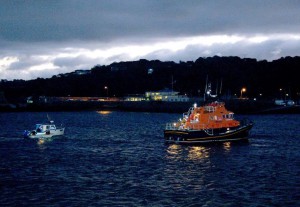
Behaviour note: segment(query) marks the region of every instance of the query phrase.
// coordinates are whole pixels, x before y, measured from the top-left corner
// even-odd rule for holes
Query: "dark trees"
[[[199,58],[195,61],[182,62],[178,63],[172,62],[162,62],[158,60],[149,61],[144,59],[136,61],[113,63],[107,66],[96,66],[92,68],[88,74],[80,75],[75,73],[61,74],[48,79],[37,79],[28,81],[18,80],[0,82],[0,89],[9,100],[29,96],[106,96],[108,91],[104,87],[108,87],[109,95],[119,97],[129,94],[142,94],[148,91],[157,91],[165,88],[169,88],[191,96],[198,96],[203,94],[207,77],[214,87],[220,87],[222,81],[222,93],[229,92],[232,94],[239,94],[242,87],[247,87],[247,97],[256,97],[260,94],[268,98],[275,98],[278,94],[278,90],[281,88],[294,97],[299,96],[300,86],[299,77],[297,72],[300,68],[300,57],[286,57],[270,62],[247,58],[242,59],[238,57],[221,57],[215,56],[206,58]],[[154,69],[152,73],[148,73],[150,69]]]

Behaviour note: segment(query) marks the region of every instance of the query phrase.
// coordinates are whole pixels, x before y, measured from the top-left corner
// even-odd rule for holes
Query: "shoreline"
[[[17,105],[15,106],[11,104],[4,105],[0,105],[0,112],[23,112],[56,111],[99,111],[103,110],[118,111],[145,112],[177,113],[183,113],[188,111],[190,107],[192,107],[195,102],[172,102],[150,101],[141,101],[137,102],[127,101],[57,101],[59,102],[43,103],[35,104]],[[300,105],[286,106],[280,106],[276,105],[272,102],[268,101],[261,101],[239,100],[227,100],[229,101],[224,101],[227,108],[236,114],[300,114]],[[196,102],[200,105],[203,103]]]

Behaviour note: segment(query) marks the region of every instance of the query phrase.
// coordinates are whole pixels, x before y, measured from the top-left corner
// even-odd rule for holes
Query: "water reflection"
[[[46,148],[47,150],[47,143],[52,142],[53,140],[53,138],[40,138],[36,140],[34,140],[36,143],[38,148],[42,153]]]
[[[97,111],[98,114],[105,115],[112,113],[112,111]]]
[[[38,139],[38,140],[37,144],[40,145],[44,144],[45,143],[45,139]]]
[[[209,148],[202,146],[192,146],[194,147],[190,147],[188,151],[188,159],[191,160],[196,160],[206,158],[210,157],[209,156]]]
[[[171,146],[170,144],[167,150],[168,153],[172,155],[176,155],[180,153],[178,152],[180,152],[182,148],[181,149],[181,145],[172,144]]]
[[[167,155],[166,155],[168,159],[177,159],[194,160],[192,161],[199,160],[203,160],[207,159],[216,153],[226,154],[230,153],[235,145],[240,146],[244,144],[248,144],[248,142],[239,142],[235,143],[229,142],[223,142],[225,143],[210,144],[205,145],[189,146],[174,144],[168,145],[167,150],[166,148]]]
[[[169,189],[176,191],[177,193],[182,191],[182,189],[190,189],[195,193],[203,191],[207,186],[208,179],[207,176],[209,176],[212,166],[210,158],[211,154],[211,148],[208,146],[189,146],[172,144],[168,146],[166,150],[167,157],[167,162],[165,166],[164,174],[168,179],[168,184],[170,187]]]
[[[168,146],[167,151],[167,158],[170,159],[179,159],[194,160],[198,160],[205,159],[209,158],[211,148],[207,146],[185,146],[174,144],[172,144]]]
[[[47,137],[49,138],[40,138],[37,140],[37,144],[40,145],[42,145],[48,142],[54,141],[52,140],[55,138],[51,137]]]
[[[231,148],[231,142],[226,142],[224,143],[223,144],[223,149],[228,152],[230,152]]]
[[[182,150],[182,146],[180,145],[173,144],[169,145],[167,149],[167,153],[166,157],[169,159],[171,159],[175,160],[181,157]]]

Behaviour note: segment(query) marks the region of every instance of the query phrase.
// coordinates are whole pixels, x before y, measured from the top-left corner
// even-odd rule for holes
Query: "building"
[[[157,92],[151,91],[147,92],[144,94],[134,94],[129,95],[124,98],[124,101],[155,101],[174,102],[187,102],[191,100],[185,95],[179,95],[179,92],[174,91],[167,89],[163,89],[165,90],[155,91]]]
[[[142,94],[131,94],[127,96],[124,98],[124,101],[145,101],[145,96]]]
[[[85,70],[81,69],[79,70],[75,70],[75,72],[73,72],[73,74],[78,75],[84,75],[91,74],[91,70]]]
[[[188,102],[189,100],[189,98],[185,95],[179,95],[179,92],[174,91],[169,89],[165,89],[155,92],[146,92],[145,95],[146,100],[151,101],[157,101],[174,102]]]

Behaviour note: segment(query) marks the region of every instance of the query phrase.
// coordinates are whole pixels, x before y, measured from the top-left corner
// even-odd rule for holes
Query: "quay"
[[[36,102],[23,104],[4,104],[0,105],[0,111],[4,112],[9,111],[15,112],[22,111],[81,111],[88,110],[92,111],[99,110],[122,111],[151,112],[174,113],[181,113],[185,112],[187,108],[191,107],[194,103],[203,104],[203,100],[195,98],[188,101],[182,102],[156,101],[127,101],[119,98],[87,97],[47,97],[47,99],[40,100]],[[240,99],[230,99],[224,101],[228,110],[235,111],[236,114],[278,114],[282,113],[287,114],[296,113],[300,113],[300,105],[286,106],[278,106],[274,104],[274,101],[259,101]]]

